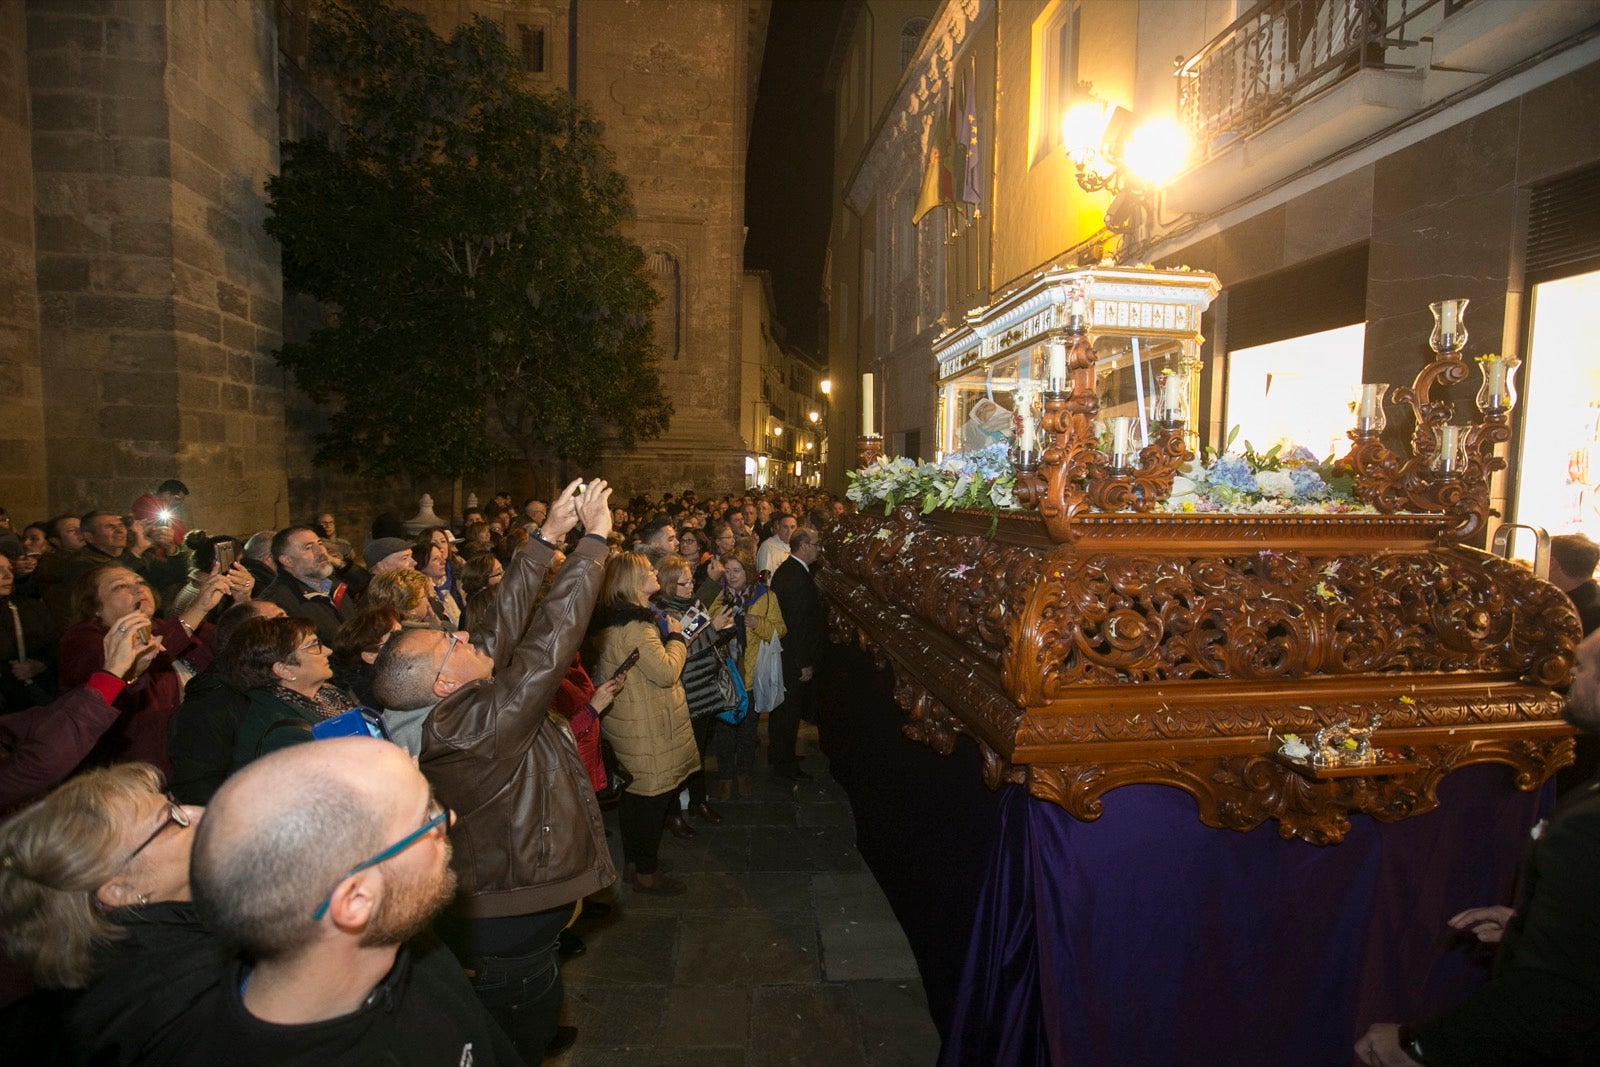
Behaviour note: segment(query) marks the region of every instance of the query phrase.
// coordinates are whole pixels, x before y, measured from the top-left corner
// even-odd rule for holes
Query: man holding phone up
[[[558,964],[558,934],[572,919],[577,901],[617,880],[589,776],[566,726],[548,712],[584,635],[599,589],[611,533],[610,488],[596,479],[577,497],[578,481],[568,486],[552,504],[544,523],[508,566],[490,608],[469,642],[464,634],[403,630],[389,639],[375,666],[375,689],[395,739],[420,756],[420,765],[440,801],[460,814],[451,834],[459,891],[455,904],[440,923],[440,933],[457,954],[481,999],[529,1063],[537,1064],[555,1039],[562,994]],[[557,547],[581,520],[585,532],[541,602],[536,598]]]

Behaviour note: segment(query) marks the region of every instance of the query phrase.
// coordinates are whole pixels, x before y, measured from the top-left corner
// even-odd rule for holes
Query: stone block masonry
[[[288,520],[287,493],[281,446],[283,403],[280,380],[260,373],[281,333],[282,298],[277,249],[264,233],[264,182],[278,164],[275,31],[272,6],[250,0],[125,0],[116,4],[30,0],[2,16],[25,22],[26,55],[23,63],[32,100],[30,196],[8,175],[0,194],[31,199],[35,223],[34,278],[42,312],[37,340],[39,395],[31,399],[40,427],[49,511],[72,511],[95,505],[122,507],[166,477],[179,477],[193,490],[191,525],[241,531]],[[15,100],[15,87],[4,85],[0,101]]]

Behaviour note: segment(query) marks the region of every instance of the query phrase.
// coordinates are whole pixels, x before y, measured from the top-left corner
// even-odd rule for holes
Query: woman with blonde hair
[[[787,632],[778,600],[759,579],[752,552],[742,547],[723,558],[722,591],[711,604],[712,615],[731,609],[735,620],[735,657],[747,690],[753,692],[756,662],[761,645],[768,640],[783,637]],[[753,794],[753,771],[758,741],[758,716],[753,709],[736,727],[718,721],[712,741],[712,748],[717,761],[717,795],[720,800],[731,800],[736,780],[739,797],[748,798]]]
[[[402,627],[406,629],[424,628],[441,630],[446,628],[433,609],[433,584],[426,575],[413,569],[385,571],[374,577],[366,590],[363,606],[367,608],[390,608],[400,616]]]
[[[609,681],[633,658],[627,685],[617,693],[602,723],[602,732],[619,761],[633,777],[619,803],[619,819],[625,864],[624,877],[639,892],[672,895],[683,893],[686,886],[660,872],[657,854],[669,807],[683,783],[701,764],[680,679],[688,651],[677,619],[661,615],[649,605],[661,585],[645,554],[627,552],[609,558],[590,632],[592,677]]]
[[[178,805],[164,790],[160,773],[148,764],[131,763],[90,771],[68,782],[0,825],[0,944],[39,988],[87,991],[71,999],[53,1036],[67,1047],[55,1050],[61,1062],[133,1062],[144,1042],[156,1035],[212,984],[223,953],[218,943],[205,931],[190,900],[189,859],[194,830],[205,809]]]

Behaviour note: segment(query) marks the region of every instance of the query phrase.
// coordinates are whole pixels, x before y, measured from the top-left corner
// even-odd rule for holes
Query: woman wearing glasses
[[[592,676],[603,681],[614,677],[637,652],[626,687],[617,693],[602,723],[602,734],[633,778],[619,803],[619,821],[625,862],[624,877],[639,892],[678,896],[687,887],[659,871],[657,854],[668,811],[681,784],[701,765],[680,677],[688,653],[678,620],[659,616],[649,599],[660,590],[659,580],[644,553],[617,554],[608,561],[590,632]]]
[[[50,1051],[7,1049],[17,1062],[46,1062],[35,1051],[56,1062],[132,1062],[147,1041],[159,1034],[213,984],[224,957],[220,946],[204,929],[190,900],[189,862],[193,831],[205,809],[181,806],[162,793],[161,775],[148,764],[131,763],[89,772],[71,780],[0,826],[0,944],[41,989],[69,991],[36,1000],[43,1013],[37,1029],[64,1045]]]
[[[322,645],[310,620],[286,618],[250,619],[239,628],[227,650],[229,672],[237,685],[248,690],[251,705],[240,725],[234,752],[235,769],[268,752],[309,740],[312,725],[358,706],[352,695],[330,683],[333,676],[329,650]]]
[[[724,610],[688,642],[688,655],[681,678],[708,679],[715,690],[715,660],[723,646],[734,638],[734,618],[731,610]],[[698,714],[699,708],[686,681],[685,694],[690,705],[691,723],[701,764],[688,779],[689,812],[713,826],[722,822],[722,815],[709,805],[704,770],[704,757],[716,719],[713,714]],[[680,621],[695,602],[695,583],[689,559],[682,556],[666,556],[656,567],[660,588],[656,601],[665,614]],[[666,825],[673,836],[682,839],[695,836],[695,831],[685,818],[678,795],[673,794]]]
[[[144,760],[169,775],[171,771],[167,753],[168,723],[182,699],[184,681],[209,666],[214,654],[214,627],[204,619],[226,594],[242,600],[247,594],[249,574],[238,568],[239,587],[232,584],[235,573],[208,575],[193,603],[175,618],[156,620],[150,630],[162,639],[163,650],[142,677],[122,690],[114,702],[123,714],[88,758],[90,763]],[[153,617],[158,603],[151,585],[140,575],[124,567],[107,565],[90,570],[79,579],[74,591],[74,607],[79,621],[65,631],[57,647],[59,685],[63,691],[82,685],[105,666],[104,639],[123,617],[135,611]]]

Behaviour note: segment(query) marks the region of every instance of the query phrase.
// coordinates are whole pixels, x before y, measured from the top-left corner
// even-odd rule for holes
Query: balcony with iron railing
[[[1261,0],[1239,16],[1225,30],[1176,67],[1178,118],[1187,131],[1195,165],[1167,189],[1168,208],[1188,212],[1214,211],[1331,156],[1521,62],[1591,31],[1600,15],[1600,2],[1577,0]]]
[[[1417,36],[1434,28],[1446,16],[1463,5],[1460,0],[1262,0],[1239,17],[1215,39],[1177,68],[1179,117],[1201,154],[1208,156],[1277,119],[1296,105],[1366,70],[1409,71],[1428,57]]]

